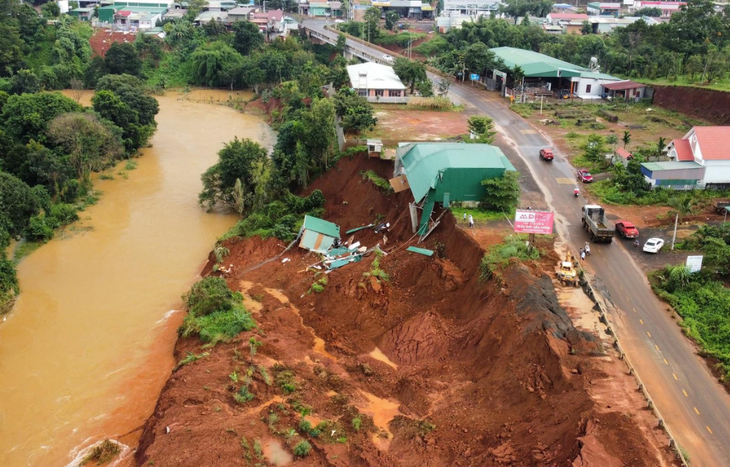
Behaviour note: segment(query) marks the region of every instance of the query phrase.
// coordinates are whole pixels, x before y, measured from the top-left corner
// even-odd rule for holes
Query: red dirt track
[[[265,448],[276,441],[288,452],[304,438],[314,446],[308,457],[291,462],[303,466],[526,466],[604,467],[673,465],[665,449],[657,446],[632,416],[597,405],[589,394],[589,387],[604,377],[600,345],[592,336],[576,330],[558,302],[551,279],[517,263],[505,269],[503,287],[478,281],[478,266],[483,253],[478,244],[457,227],[450,213],[421,247],[432,249],[443,243],[444,258],[430,258],[405,251],[405,244],[412,236],[408,211],[409,192],[385,195],[359,173],[371,169],[388,178],[393,163],[358,157],[344,160],[309,187],[322,190],[327,200],[325,218],[340,225],[342,231],[373,222],[380,215],[392,224],[387,243],[370,229],[355,233],[355,240],[371,248],[378,242],[388,254],[380,259],[380,266],[391,278],[381,284],[363,274],[371,270],[374,255],[330,273],[323,293],[307,293],[315,279],[313,272],[302,272],[319,258],[297,247],[285,255],[291,262],[274,261],[243,275],[243,270],[283,251],[278,239],[232,239],[225,244],[231,251],[224,264],[233,264],[233,272],[226,276],[230,288],[243,291],[252,305],[259,331],[242,334],[239,339],[203,350],[198,339],[179,339],[175,351],[178,361],[189,351],[211,355],[174,371],[145,427],[136,458],[138,465],[191,466],[274,464],[279,458]],[[228,376],[237,367],[242,375],[251,364],[266,366],[272,378],[285,367],[295,373],[297,390],[288,396],[255,371],[250,387],[255,399],[243,405],[232,398],[237,387]],[[332,422],[317,439],[299,429],[301,404],[312,408],[312,426],[324,419]],[[259,440],[265,451],[265,460],[241,445],[244,436],[249,447]],[[252,335],[264,343],[256,355],[250,358],[248,342]],[[369,355],[377,346],[387,359]],[[358,414],[363,423],[358,431],[352,425]],[[286,437],[289,427],[300,434]],[[210,261],[203,274],[211,274]]]

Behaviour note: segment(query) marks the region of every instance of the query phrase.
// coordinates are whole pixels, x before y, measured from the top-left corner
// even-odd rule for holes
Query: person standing
[[[464,223],[467,223],[467,214],[465,211],[463,214],[463,219]]]
[[[470,214],[469,213],[468,220],[469,224],[469,228],[474,228],[474,220],[472,215]]]

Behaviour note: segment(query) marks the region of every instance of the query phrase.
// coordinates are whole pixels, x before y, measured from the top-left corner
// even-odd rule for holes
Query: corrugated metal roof
[[[325,220],[310,216],[305,216],[304,223],[303,225],[304,229],[323,234],[333,238],[340,238],[340,228],[335,224]]]
[[[675,170],[683,170],[702,169],[703,167],[695,162],[681,161],[668,161],[666,162],[650,162],[642,163],[641,165],[652,171]]]
[[[645,87],[647,86],[644,84],[638,83],[628,80],[624,81],[620,81],[615,83],[609,83],[604,85],[604,88],[612,90],[620,90],[635,89]]]
[[[502,59],[506,65],[511,69],[517,65],[521,67],[526,77],[581,77],[621,81],[622,80],[602,73],[593,72],[587,68],[576,65],[542,54],[529,50],[510,47],[499,47],[491,49],[497,57]]]
[[[616,154],[624,159],[634,158],[633,157],[633,155],[628,151],[623,148],[619,148],[616,150]]]
[[[443,173],[451,169],[482,169],[491,170],[498,169],[502,173],[506,170],[514,171],[515,169],[498,147],[485,144],[447,143],[412,143],[398,148],[397,152],[416,202],[420,202],[430,191],[438,186]]]
[[[347,66],[347,70],[352,87],[356,89],[393,90],[405,90],[406,87],[394,71],[392,67],[371,62],[367,62],[359,64]]]

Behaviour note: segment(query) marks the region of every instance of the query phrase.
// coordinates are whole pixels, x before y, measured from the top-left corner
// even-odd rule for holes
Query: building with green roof
[[[509,75],[517,65],[521,68],[527,83],[542,85],[549,83],[552,91],[566,90],[568,94],[585,99],[601,98],[605,92],[603,84],[622,80],[622,79],[584,67],[576,65],[542,54],[533,51],[510,47],[499,47],[491,49],[495,56],[503,61],[506,69],[499,70]]]
[[[486,179],[501,177],[507,171],[515,171],[514,167],[498,147],[485,144],[445,143],[404,143],[396,150],[395,177],[391,182],[397,192],[410,188],[414,198],[414,204],[424,209],[418,231],[424,235],[431,214],[436,203],[440,203],[446,208],[453,202],[480,202],[487,194],[481,182]],[[413,217],[414,208],[411,208],[412,220],[415,227],[416,221]]]
[[[299,246],[306,249],[320,253],[326,253],[332,246],[335,240],[340,238],[340,228],[336,224],[311,216],[305,216],[304,222],[302,228],[302,237]]]

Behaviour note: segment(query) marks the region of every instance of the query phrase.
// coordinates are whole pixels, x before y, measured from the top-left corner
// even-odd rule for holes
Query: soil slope
[[[189,352],[210,354],[174,371],[162,392],[154,414],[148,419],[136,457],[138,465],[185,466],[237,465],[384,466],[666,466],[665,453],[652,447],[630,415],[597,407],[587,392],[594,379],[601,378],[599,345],[591,336],[576,330],[558,303],[551,279],[517,263],[505,270],[503,288],[477,281],[481,248],[457,227],[449,214],[422,246],[442,250],[443,258],[430,258],[405,251],[404,245],[412,236],[407,207],[409,193],[385,194],[359,175],[370,168],[387,177],[393,165],[377,160],[345,159],[311,186],[325,192],[327,219],[340,224],[342,231],[383,218],[393,225],[386,242],[371,230],[355,233],[355,239],[370,247],[379,242],[388,254],[377,261],[390,280],[377,282],[369,273],[374,269],[375,254],[331,273],[322,293],[308,293],[312,283],[322,277],[303,270],[319,258],[298,248],[286,253],[289,263],[273,262],[244,274],[243,270],[282,251],[283,245],[275,239],[235,239],[228,242],[232,272],[225,276],[231,289],[241,290],[260,328],[235,340],[204,351],[196,339],[179,339],[175,351],[178,361]],[[234,370],[243,379],[249,367],[253,399],[240,405],[232,397],[242,384],[229,376]],[[303,439],[311,443],[312,451],[304,458],[292,457],[293,447]],[[252,336],[264,343],[252,357],[249,340]],[[314,430],[300,421],[304,412]]]

